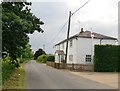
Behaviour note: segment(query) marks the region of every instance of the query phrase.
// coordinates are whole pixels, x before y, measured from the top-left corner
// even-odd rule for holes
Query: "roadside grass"
[[[3,83],[2,88],[3,89],[24,89],[25,83],[25,74],[24,65],[26,64],[21,64],[21,66],[20,67],[15,69],[15,71],[13,71],[10,77]]]

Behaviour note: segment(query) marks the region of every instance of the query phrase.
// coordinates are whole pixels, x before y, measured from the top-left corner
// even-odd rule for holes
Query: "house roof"
[[[106,39],[117,40],[117,38],[112,37],[104,35],[97,33],[93,32],[91,33],[91,31],[84,31],[82,30],[81,32],[75,35],[70,37],[68,40],[76,38],[91,38],[91,34],[94,35],[94,37],[92,38],[97,39]],[[55,45],[56,46],[67,41],[67,39],[64,40],[60,42]]]
[[[57,50],[54,52],[61,55],[65,54],[63,50]]]

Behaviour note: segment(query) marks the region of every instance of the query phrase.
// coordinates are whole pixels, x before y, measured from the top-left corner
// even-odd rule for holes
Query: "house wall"
[[[76,39],[72,39],[72,46],[70,48],[70,41],[68,41],[68,49],[67,62],[69,64],[73,63],[77,63],[77,48],[78,50],[77,45],[77,40]],[[70,61],[69,56],[72,55],[73,55],[73,59],[74,60]]]
[[[59,58],[58,54],[55,54],[55,62],[58,63],[59,63]]]
[[[56,46],[55,45],[56,50],[63,50],[65,54],[66,52],[66,42],[60,44]],[[64,43],[64,47],[63,49],[63,45]]]
[[[82,64],[89,64],[93,63],[94,49],[94,45],[99,44],[100,44],[100,39],[93,39],[93,40],[89,38],[78,38],[77,46],[77,50],[78,48],[76,55],[77,53],[77,63]],[[104,39],[101,41],[102,46],[104,44],[110,44],[115,45],[115,41],[114,40],[110,40]],[[87,62],[85,61],[86,55],[92,55],[92,61],[91,62]]]
[[[99,44],[100,44],[100,40],[102,45],[105,44],[110,44],[115,45],[115,40],[111,40],[105,39],[102,40],[98,39],[93,39],[93,40],[90,38],[80,38],[74,39],[76,38],[72,39],[72,47],[70,47],[70,41],[68,41],[68,48],[67,63],[70,64],[74,63],[77,64],[75,63],[82,64],[89,64],[93,63],[93,59],[91,62],[87,62],[85,61],[86,55],[92,55],[93,58],[94,52],[94,45]],[[65,54],[66,52],[66,42],[64,42],[64,49],[63,49],[62,44],[61,42],[61,44],[56,46],[56,50],[63,50],[64,51]],[[55,54],[55,62],[58,63],[59,63],[59,58],[58,54]],[[73,61],[70,61],[69,59],[69,55],[73,55]]]

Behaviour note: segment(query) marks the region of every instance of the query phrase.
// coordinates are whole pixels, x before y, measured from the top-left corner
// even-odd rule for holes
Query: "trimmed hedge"
[[[47,61],[52,62],[56,61],[55,60],[55,56],[53,55],[48,55],[47,57]]]
[[[118,71],[116,72],[120,71],[120,46],[116,45],[95,45],[94,55],[95,53],[94,58],[94,71],[97,72],[114,72]]]

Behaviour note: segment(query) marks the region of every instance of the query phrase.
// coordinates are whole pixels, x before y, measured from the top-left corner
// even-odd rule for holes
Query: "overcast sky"
[[[31,35],[29,35],[30,39],[30,43],[32,47],[32,48],[35,52],[38,48],[43,48],[44,43],[45,45],[45,51],[48,53],[54,53],[55,49],[53,47],[55,44],[66,38],[67,30],[67,23],[63,29],[61,29],[62,27],[68,19],[69,13],[69,11],[73,12],[83,5],[84,3],[88,1],[89,0],[49,0],[49,3],[48,0],[37,0],[33,2],[32,0],[28,0],[32,2],[31,11],[32,13],[42,20],[45,24],[40,27],[44,30],[44,33],[33,32],[35,33]],[[87,30],[114,37],[118,38],[118,1],[120,0],[90,0],[88,4],[87,4],[81,9],[72,16],[71,21],[71,26],[70,35],[72,35],[76,34],[80,32],[80,28],[84,27],[84,30]]]

